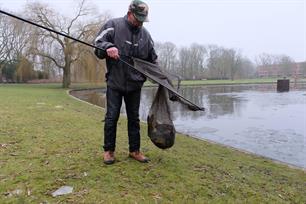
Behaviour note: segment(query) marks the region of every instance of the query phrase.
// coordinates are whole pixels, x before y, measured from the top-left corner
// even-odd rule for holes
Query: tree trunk
[[[67,63],[64,68],[63,71],[63,76],[62,87],[65,88],[69,88],[69,87],[71,83],[71,76],[70,63]]]
[[[2,63],[0,63],[0,83],[4,82],[2,80]]]
[[[234,81],[235,70],[233,69],[236,69],[232,66],[234,65],[231,66],[231,71],[230,75],[231,77],[231,81]]]

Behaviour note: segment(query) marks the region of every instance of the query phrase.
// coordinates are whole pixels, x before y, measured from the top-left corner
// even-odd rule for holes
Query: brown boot
[[[135,152],[130,152],[129,155],[130,157],[140,162],[145,163],[149,162],[150,160],[146,157],[139,151],[133,151]]]
[[[111,164],[113,164],[115,161],[114,152],[112,151],[105,151],[103,156],[104,160],[104,163],[108,165]]]

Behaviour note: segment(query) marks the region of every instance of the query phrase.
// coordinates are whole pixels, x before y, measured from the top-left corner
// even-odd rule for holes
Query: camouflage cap
[[[130,3],[129,7],[129,11],[131,11],[136,19],[141,22],[147,22],[148,20],[148,9],[149,11],[148,5],[144,2],[140,0],[134,0]]]

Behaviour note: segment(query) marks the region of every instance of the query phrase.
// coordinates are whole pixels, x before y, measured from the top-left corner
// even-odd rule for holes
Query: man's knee
[[[117,124],[118,120],[118,117],[105,117],[105,124],[108,125],[112,125]]]

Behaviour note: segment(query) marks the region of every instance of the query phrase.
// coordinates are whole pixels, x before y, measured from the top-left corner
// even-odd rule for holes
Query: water
[[[218,86],[184,87],[181,93],[195,103],[206,108],[206,112],[195,112],[187,111],[177,103],[172,103],[173,117],[174,123],[177,131],[190,135],[224,144],[287,163],[304,168],[306,168],[306,85],[299,84],[298,87],[291,87],[290,92],[277,93],[275,85],[258,85]],[[142,96],[140,110],[140,116],[142,120],[146,120],[156,89],[146,88],[142,92]]]

